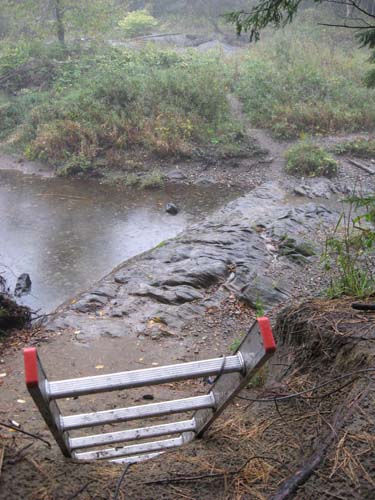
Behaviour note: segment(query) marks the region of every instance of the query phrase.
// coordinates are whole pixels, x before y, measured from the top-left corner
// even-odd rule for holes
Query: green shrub
[[[337,154],[352,154],[356,156],[368,158],[375,158],[375,139],[369,139],[360,138],[350,141],[346,141],[338,144],[334,147],[333,152]]]
[[[306,176],[310,177],[323,176],[331,177],[337,174],[337,162],[329,155],[327,151],[309,141],[302,141],[289,149],[285,155],[287,161],[286,166],[286,171],[290,174],[297,176]]]
[[[145,9],[132,11],[128,14],[118,23],[120,27],[124,32],[126,36],[131,37],[148,34],[158,25],[158,21]]]
[[[276,33],[257,44],[241,61],[236,69],[235,92],[242,102],[246,113],[255,126],[271,129],[276,136],[282,138],[296,138],[303,132],[318,134],[330,134],[342,131],[352,132],[364,130],[373,130],[375,126],[375,89],[367,89],[363,79],[369,65],[366,59],[366,52],[362,52],[356,47],[349,48],[344,44],[327,41],[324,30],[312,30],[311,26],[302,23],[299,29],[294,26]]]
[[[158,170],[154,169],[151,173],[144,176],[144,177],[140,178],[139,186],[144,189],[150,189],[161,188],[164,184],[165,179],[163,174]]]
[[[375,196],[352,196],[346,200],[349,209],[342,213],[332,235],[327,238],[325,251],[322,257],[322,261],[330,279],[330,284],[327,290],[327,294],[331,298],[347,295],[362,298],[373,295],[375,291],[374,260],[373,250],[375,242],[375,232],[374,228],[375,218]],[[359,215],[354,214],[359,211]]]
[[[196,53],[179,55],[171,51],[161,51],[149,48],[139,52],[105,48],[90,54],[64,62],[58,76],[42,101],[30,111],[23,126],[23,140],[27,142],[27,155],[31,158],[39,158],[55,165],[76,164],[76,158],[85,158],[88,163],[114,166],[123,164],[122,155],[130,153],[135,147],[160,156],[190,156],[199,145],[208,144],[212,147],[211,139],[215,138],[218,150],[237,136],[240,128],[231,115],[227,97],[227,90],[231,76],[230,71],[218,54],[201,55]]]

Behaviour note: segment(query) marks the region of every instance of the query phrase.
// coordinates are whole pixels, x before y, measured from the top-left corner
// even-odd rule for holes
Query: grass
[[[358,157],[369,158],[375,158],[375,139],[369,139],[359,138],[351,141],[345,141],[338,144],[334,147],[333,152],[340,155],[348,154],[353,155]]]
[[[330,281],[327,291],[328,298],[335,298],[343,296],[350,296],[358,298],[363,298],[373,295],[375,290],[374,257],[375,233],[374,229],[375,215],[375,196],[353,196],[346,200],[347,209],[343,211],[332,234],[326,240],[326,247],[321,259]]]
[[[340,132],[353,132],[365,130],[373,130],[375,126],[375,89],[367,89],[364,82],[366,72],[370,66],[367,61],[368,52],[357,47],[331,38],[332,33],[343,36],[334,30],[315,27],[302,22],[264,38],[260,43],[250,49],[247,55],[237,62],[234,90],[243,104],[244,109],[254,126],[270,129],[275,136],[282,138],[297,138],[302,132],[325,135]]]
[[[305,140],[300,142],[288,149],[285,155],[287,161],[286,166],[286,170],[289,174],[302,177],[302,176],[313,177],[322,176],[331,177],[337,174],[337,161],[334,160],[325,149],[315,144],[308,140]]]
[[[301,133],[324,134],[375,129],[375,90],[366,88],[363,79],[370,65],[366,61],[368,53],[347,42],[348,34],[333,30],[313,27],[303,20],[284,30],[268,35],[258,45],[252,45],[246,53],[227,60],[218,52],[202,53],[191,51],[180,53],[168,49],[160,50],[151,45],[139,51],[116,48],[92,43],[81,46],[70,46],[64,51],[55,45],[37,44],[1,44],[0,56],[0,140],[14,143],[31,159],[39,159],[56,167],[62,175],[89,173],[95,169],[120,168],[131,172],[130,160],[156,157],[199,158],[202,153],[221,158],[254,154],[242,126],[232,115],[227,97],[228,93],[235,93],[243,104],[243,108],[254,126],[268,128],[277,136],[283,138],[299,137]],[[345,149],[354,148],[361,154],[370,154],[374,147],[373,143],[359,143],[341,146]],[[328,162],[328,176],[334,169],[333,163]],[[321,175],[307,167],[307,175]]]
[[[8,106],[4,113],[10,125],[2,129],[4,137],[20,125],[22,131],[20,143],[26,144],[25,151],[28,158],[41,160],[60,167],[63,173],[74,174],[80,171],[89,171],[99,165],[113,167],[124,163],[123,159],[137,149],[149,154],[163,157],[192,155],[195,149],[207,144],[213,147],[212,140],[217,141],[216,149],[226,151],[235,138],[241,137],[242,128],[231,115],[227,97],[227,91],[231,78],[230,68],[221,60],[218,53],[202,54],[192,53],[178,54],[170,50],[160,50],[150,47],[138,52],[114,48],[92,46],[91,50],[65,55],[53,63],[56,67],[51,80],[45,88],[19,89],[14,102],[15,112]],[[32,76],[25,74],[29,59],[19,56],[14,63],[17,75],[23,67],[22,77],[27,84],[33,84]],[[16,83],[8,78],[7,85],[13,88]]]
[[[152,189],[159,188],[163,187],[165,180],[164,176],[160,171],[160,170],[155,169],[145,176],[143,176],[140,180],[139,186],[144,189]]]

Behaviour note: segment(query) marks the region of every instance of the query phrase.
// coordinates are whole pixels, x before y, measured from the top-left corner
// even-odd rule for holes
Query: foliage
[[[349,295],[361,298],[372,295],[375,291],[374,261],[373,249],[375,242],[375,196],[353,196],[345,200],[350,209],[341,215],[332,236],[327,238],[325,251],[322,259],[326,270],[331,272],[331,281],[327,292],[331,298],[345,295]],[[353,212],[360,210],[359,216]]]
[[[155,169],[152,171],[147,175],[141,178],[140,181],[139,186],[144,189],[153,189],[162,187],[164,184],[164,175],[157,169]]]
[[[27,41],[51,39],[51,35],[64,45],[66,35],[83,37],[88,36],[99,35],[109,30],[118,19],[123,8],[120,1],[86,0],[43,0],[24,0],[20,1],[8,0],[0,0],[0,19],[3,15],[7,22],[7,36],[14,40],[23,40]]]
[[[260,32],[270,25],[276,28],[284,27],[293,21],[300,10],[304,0],[257,0],[256,4],[250,8],[250,11],[239,10],[226,14],[227,21],[235,25],[238,35],[243,31],[250,33],[250,41],[260,39]],[[348,28],[355,31],[361,45],[373,49],[371,60],[375,63],[375,17],[372,2],[363,5],[360,0],[350,0],[349,2],[341,1],[333,2],[351,9],[351,13],[346,12],[346,17],[344,21],[342,20],[343,16],[339,16],[338,21],[334,22],[322,20],[322,24],[326,26]],[[375,86],[375,70],[371,69],[367,75],[366,82],[370,86]],[[315,4],[324,5],[331,4],[332,0],[313,0]]]
[[[343,44],[327,39],[327,29],[313,29],[304,23],[296,27],[274,34],[271,39],[261,41],[244,57],[236,70],[235,92],[243,104],[244,110],[254,125],[271,129],[276,136],[283,138],[297,138],[302,132],[326,134],[344,131],[351,132],[363,130],[371,130],[375,128],[375,91],[364,86],[363,79],[368,67],[365,61],[366,55],[359,51],[352,55]],[[305,36],[309,29],[309,37]]]
[[[369,139],[359,138],[354,140],[342,142],[338,144],[334,147],[333,152],[337,154],[352,154],[356,156],[368,158],[375,158],[375,139]]]
[[[194,53],[178,54],[169,50],[157,50],[150,47],[138,52],[102,47],[91,46],[90,50],[71,52],[56,64],[57,70],[48,87],[38,94],[38,101],[23,115],[22,130],[22,141],[27,143],[26,152],[30,159],[38,158],[55,165],[65,166],[63,172],[88,171],[99,163],[114,166],[122,163],[122,154],[130,154],[134,147],[162,156],[180,155],[191,155],[196,147],[208,143],[210,147],[219,150],[224,149],[234,136],[240,137],[240,126],[232,119],[226,95],[231,77],[230,69],[220,58],[219,53],[201,54]],[[18,117],[14,121],[9,111],[10,126],[19,123]],[[217,142],[213,147],[211,139]],[[16,102],[22,97],[17,95]]]
[[[326,150],[308,140],[304,140],[293,146],[285,154],[287,162],[286,167],[287,172],[293,175],[300,176],[306,176],[310,177],[323,176],[331,177],[337,174],[337,162],[330,156]]]
[[[131,37],[148,34],[158,25],[158,21],[145,9],[140,10],[136,10],[129,13],[118,23],[120,27],[128,37]]]

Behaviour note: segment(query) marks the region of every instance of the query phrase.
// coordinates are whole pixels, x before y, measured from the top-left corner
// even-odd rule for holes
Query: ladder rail
[[[165,450],[178,447],[194,439],[195,433],[187,432],[176,438],[175,438],[132,445],[123,447],[92,451],[79,453],[75,453],[74,456],[77,460],[100,460],[139,454]]]
[[[187,398],[130,407],[75,415],[61,416],[60,423],[62,430],[67,431],[82,428],[128,421],[143,418],[149,418],[200,409],[214,408],[216,406],[215,399],[213,394],[198,396]]]
[[[103,392],[141,387],[145,385],[153,385],[182,380],[217,375],[221,373],[241,372],[244,368],[244,364],[241,356],[237,355],[225,357],[225,365],[223,368],[223,358],[216,358],[208,360],[196,361],[181,364],[177,364],[151,368],[87,377],[48,382],[46,390],[49,398],[54,399],[80,396]]]
[[[122,443],[129,441],[134,441],[168,435],[177,434],[188,431],[196,431],[196,422],[194,418],[193,419],[146,427],[140,428],[94,435],[72,438],[69,439],[69,445],[71,450],[86,448],[111,444]]]

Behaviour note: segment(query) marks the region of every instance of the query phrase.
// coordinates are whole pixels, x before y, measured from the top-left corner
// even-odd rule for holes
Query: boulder
[[[173,215],[177,215],[179,211],[178,207],[173,203],[167,203],[165,207],[165,210],[168,214]]]

